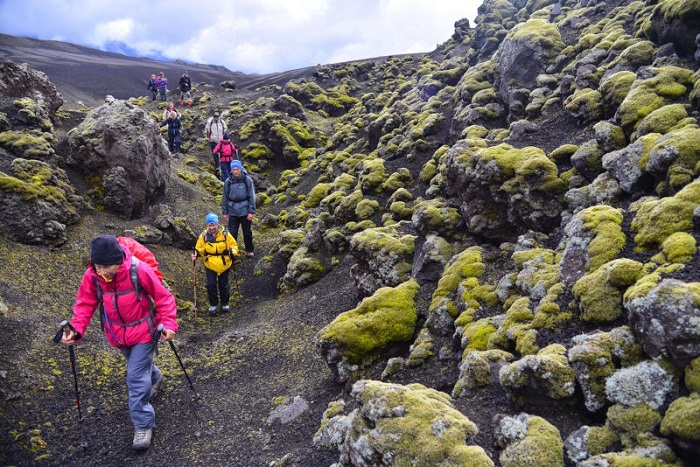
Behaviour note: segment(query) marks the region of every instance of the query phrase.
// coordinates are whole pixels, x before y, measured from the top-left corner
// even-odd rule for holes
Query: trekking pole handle
[[[69,329],[73,330],[72,326],[70,324],[67,320],[63,320],[60,324],[60,328],[56,335],[54,336],[53,341],[55,343],[60,343],[62,339],[62,337],[66,328]]]

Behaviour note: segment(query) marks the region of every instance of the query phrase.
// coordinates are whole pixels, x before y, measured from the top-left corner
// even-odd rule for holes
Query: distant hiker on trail
[[[167,107],[164,111],[162,117],[162,121],[164,121],[168,119],[170,112],[175,112],[177,115],[178,120],[180,117],[180,115],[175,106],[174,102],[169,102]]]
[[[152,100],[155,101],[158,93],[158,90],[156,76],[155,74],[152,74],[150,79],[148,83],[147,90],[151,91]]]
[[[169,341],[173,339],[177,330],[175,298],[162,284],[150,266],[144,262],[132,262],[132,252],[122,248],[114,236],[102,235],[91,239],[90,263],[84,274],[78,290],[71,323],[64,327],[62,342],[69,346],[81,340],[95,312],[97,311],[108,342],[122,352],[126,359],[126,380],[128,392],[128,404],[135,433],[132,445],[134,449],[146,449],[151,445],[152,430],[155,426],[155,413],[150,401],[157,391],[162,379],[161,371],[154,365],[153,359],[158,339]],[[139,291],[135,290],[131,275],[134,264]],[[163,333],[155,333],[159,324],[163,324]]]
[[[205,127],[205,133],[210,145],[210,150],[212,151],[214,163],[214,167],[217,171],[219,168],[219,158],[214,152],[215,147],[223,137],[227,130],[227,124],[221,119],[218,111],[215,111],[212,117],[207,120]]]
[[[184,71],[179,81],[180,93],[180,106],[184,106],[184,102],[186,101],[189,108],[192,104],[191,93],[191,81],[188,75],[188,71]]]
[[[167,120],[161,122],[160,126],[168,125],[168,144],[170,152],[174,154],[179,154],[181,146],[181,139],[182,127],[181,122],[176,111],[171,111],[169,115]]]
[[[156,79],[156,84],[160,97],[160,101],[165,102],[166,100],[167,88],[168,82],[167,78],[165,78],[164,74],[165,73],[161,71]]]
[[[214,148],[213,153],[218,155],[220,163],[220,176],[222,181],[224,181],[228,178],[230,171],[231,161],[238,158],[238,148],[231,142],[229,133],[224,133],[223,138]]]
[[[238,254],[238,244],[231,234],[219,225],[219,219],[217,215],[210,212],[205,219],[207,227],[198,238],[192,260],[194,261],[201,255],[206,269],[206,285],[210,307],[207,313],[214,315],[221,304],[221,313],[227,313],[230,309],[229,301],[230,297],[229,280],[229,272]]]
[[[230,177],[226,179],[222,196],[222,211],[224,219],[228,224],[229,230],[235,239],[237,239],[239,226],[242,228],[245,248],[247,257],[254,257],[254,250],[252,230],[252,221],[254,217],[255,209],[255,192],[253,180],[247,173],[239,160],[233,160],[231,164],[231,173]]]

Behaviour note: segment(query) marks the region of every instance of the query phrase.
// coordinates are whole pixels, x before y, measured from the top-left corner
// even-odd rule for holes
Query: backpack
[[[240,179],[235,179],[231,177],[228,177],[225,182],[225,186],[224,190],[226,194],[227,199],[232,202],[238,202],[246,200],[250,197],[250,190],[248,182],[249,175],[245,174],[245,176]],[[246,198],[241,200],[237,199],[231,198],[231,183],[243,183],[245,187],[246,194]]]
[[[122,247],[127,249],[139,260],[149,264],[161,282],[163,281],[163,277],[158,268],[159,264],[154,255],[147,247],[130,237],[117,237],[118,242]]]

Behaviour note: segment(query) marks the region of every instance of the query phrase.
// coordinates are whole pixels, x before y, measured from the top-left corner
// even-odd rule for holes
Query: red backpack
[[[131,237],[117,237],[119,244],[124,248],[129,250],[133,256],[146,263],[149,264],[161,282],[163,281],[163,277],[158,268],[159,264],[154,255],[149,249]]]

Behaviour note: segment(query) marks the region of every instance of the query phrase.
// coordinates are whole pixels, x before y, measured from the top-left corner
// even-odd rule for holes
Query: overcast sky
[[[454,33],[454,22],[467,17],[473,27],[480,0],[173,0],[165,1],[137,0],[0,0],[0,32],[17,36],[63,41],[133,55],[168,60],[181,59],[191,63],[222,65],[230,70],[248,73],[264,73],[284,71],[310,66],[405,53],[430,52]]]

